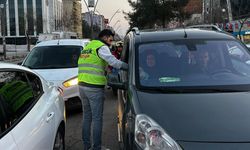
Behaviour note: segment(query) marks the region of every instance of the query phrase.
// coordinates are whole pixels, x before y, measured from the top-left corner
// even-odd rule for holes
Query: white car
[[[72,108],[81,106],[80,95],[79,97],[78,80],[77,76],[78,74],[78,58],[82,49],[90,41],[87,39],[62,39],[56,40],[45,41],[38,44],[33,48],[29,54],[25,59],[22,64],[22,65],[27,67],[33,70],[39,74],[45,79],[50,82],[54,83],[54,85],[59,86],[63,91],[63,97],[66,102],[66,107]]]
[[[65,109],[63,100],[61,90],[44,80],[44,79],[28,68],[17,65],[4,63],[0,63],[0,150],[47,150],[64,149],[65,147],[64,143],[65,127]]]

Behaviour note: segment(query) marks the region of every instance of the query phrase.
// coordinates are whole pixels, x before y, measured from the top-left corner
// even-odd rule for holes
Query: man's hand
[[[128,64],[124,62],[123,62],[120,69],[123,70],[128,70]]]

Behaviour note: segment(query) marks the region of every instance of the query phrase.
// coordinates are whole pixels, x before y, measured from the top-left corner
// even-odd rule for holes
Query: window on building
[[[22,36],[26,35],[25,34],[25,29],[24,14],[24,4],[23,0],[18,0],[18,13],[19,27],[19,34]]]
[[[33,10],[33,0],[27,0],[27,13],[28,27],[28,34],[30,35],[34,35],[34,25]]]
[[[16,31],[15,16],[15,7],[14,0],[9,0],[9,15],[10,21],[9,19],[10,25],[10,35],[12,36],[16,35]]]
[[[37,21],[36,19],[37,23],[37,34],[42,33],[43,33],[43,24],[42,9],[42,1],[41,0],[37,0],[36,3],[36,15]]]

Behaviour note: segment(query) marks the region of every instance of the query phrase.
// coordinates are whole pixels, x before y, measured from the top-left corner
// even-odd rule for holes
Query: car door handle
[[[52,118],[53,120],[53,118],[55,114],[56,113],[52,112],[48,114],[47,117],[46,122],[49,122]]]

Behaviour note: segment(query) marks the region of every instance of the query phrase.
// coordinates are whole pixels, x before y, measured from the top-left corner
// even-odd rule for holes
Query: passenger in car
[[[200,70],[204,73],[208,73],[210,70],[211,72],[210,68],[210,64],[209,62],[210,60],[208,51],[200,51],[202,52],[198,52],[197,63],[198,66]]]
[[[159,67],[158,69],[157,65],[158,67],[157,56],[156,52],[153,52],[153,50],[149,50],[151,51],[147,51],[146,54],[145,54],[141,57],[142,59],[141,63],[140,61],[140,66],[139,70],[140,74],[140,78],[143,80],[148,80],[150,78],[155,78],[159,76]]]
[[[207,74],[212,71],[210,58],[209,53],[207,50],[199,50],[197,51],[188,51],[188,53],[183,53],[180,59],[182,62],[181,70],[185,70],[185,73],[194,74]]]

